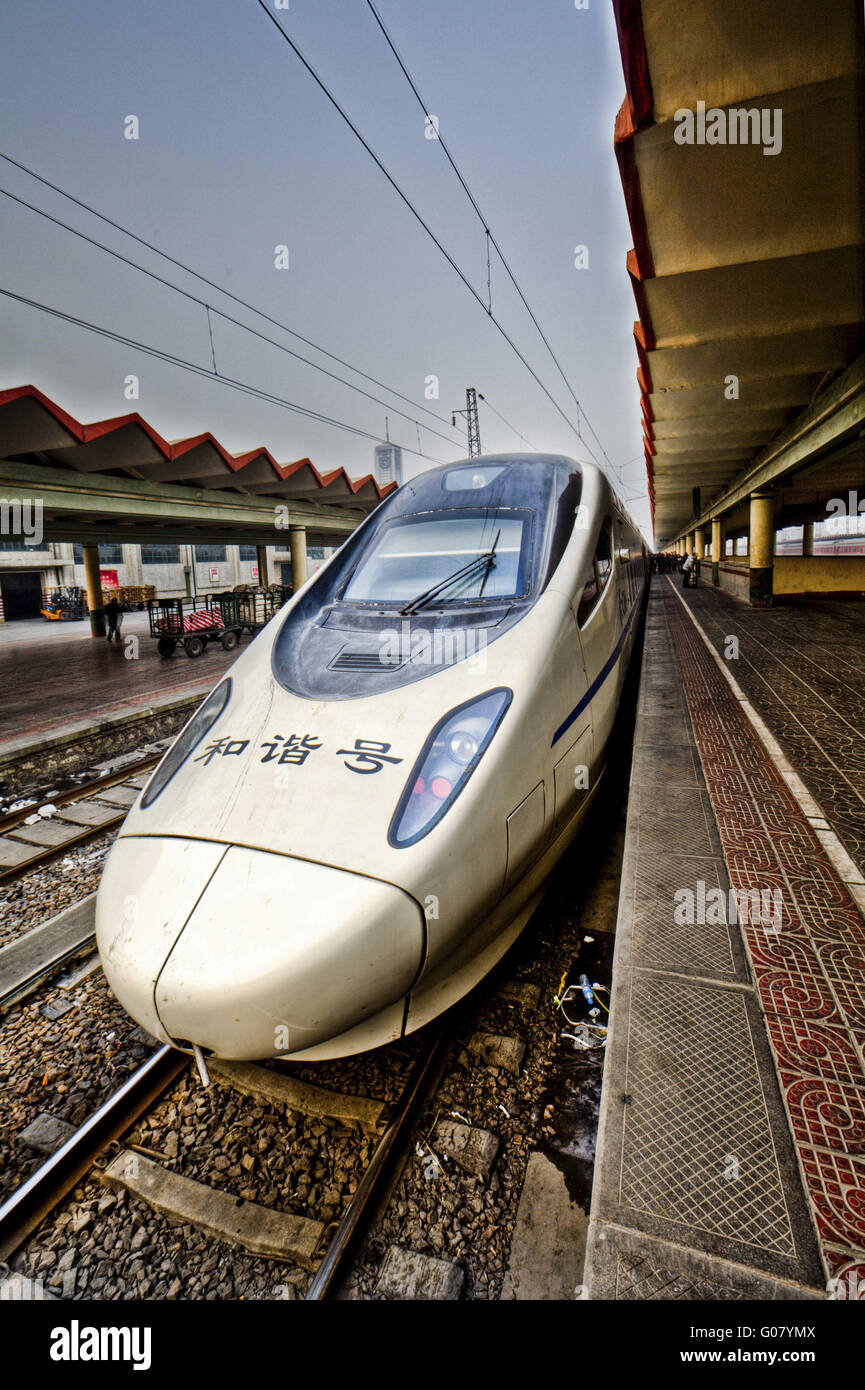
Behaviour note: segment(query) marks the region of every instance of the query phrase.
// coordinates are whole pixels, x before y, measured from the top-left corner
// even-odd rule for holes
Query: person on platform
[[[695,557],[688,553],[685,558],[682,570],[683,577],[682,582],[683,589],[689,587],[691,583],[691,575]]]
[[[122,616],[122,609],[116,598],[112,597],[104,610],[107,621],[108,630],[106,635],[109,642],[113,641],[120,642],[120,628]]]
[[[692,554],[692,560],[691,579],[690,581],[691,587],[698,587],[701,563],[698,555],[695,549]]]

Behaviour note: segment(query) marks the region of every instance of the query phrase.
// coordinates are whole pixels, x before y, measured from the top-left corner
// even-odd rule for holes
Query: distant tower
[[[400,486],[403,480],[402,451],[400,447],[387,441],[376,446],[374,452],[374,471],[377,481],[383,486],[395,481]]]
[[[481,447],[477,400],[477,394],[475,388],[467,388],[466,395],[467,407],[466,411],[469,451],[469,457],[481,456]]]

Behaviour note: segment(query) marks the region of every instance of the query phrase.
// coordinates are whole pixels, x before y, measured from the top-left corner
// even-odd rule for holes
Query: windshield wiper
[[[480,591],[481,595],[490,570],[495,566],[495,552],[501,532],[500,528],[489,551],[479,555],[446,578],[421,593],[399,610],[402,615],[414,613],[426,605],[459,580],[473,578],[475,574],[483,572],[484,576]]]

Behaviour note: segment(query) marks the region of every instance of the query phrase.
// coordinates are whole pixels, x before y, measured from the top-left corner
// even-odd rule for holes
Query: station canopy
[[[355,481],[341,468],[321,475],[308,458],[281,464],[264,447],[233,455],[209,432],[169,443],[138,412],[83,425],[35,387],[30,385],[0,391],[0,496],[6,503],[42,501],[45,540],[154,542],[171,541],[275,544],[289,539],[281,524],[306,527],[309,543],[338,544],[396,485],[379,486],[371,474]]]
[[[617,118],[615,142],[633,238],[628,264],[640,319],[635,325],[648,480],[657,548],[724,513],[730,530],[747,527],[749,494],[767,486],[775,493],[778,526],[818,518],[828,496],[865,483],[863,357],[865,314],[863,279],[863,139],[865,112],[862,0],[759,0],[614,0],[627,95]]]

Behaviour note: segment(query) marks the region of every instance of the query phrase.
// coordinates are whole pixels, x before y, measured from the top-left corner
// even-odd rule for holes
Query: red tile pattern
[[[808,822],[763,747],[674,592],[663,583],[664,602],[706,780],[715,813],[732,887],[738,892],[769,892],[774,916],[761,920],[741,914],[742,930],[829,1278],[842,1280],[844,1297],[865,1295],[865,923]]]
[[[865,1301],[865,1260],[853,1258],[846,1252],[835,1250],[830,1247],[824,1252],[831,1280],[831,1296],[838,1301]]]

